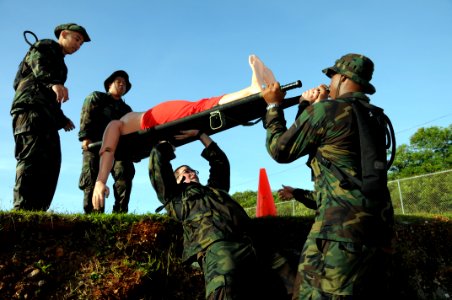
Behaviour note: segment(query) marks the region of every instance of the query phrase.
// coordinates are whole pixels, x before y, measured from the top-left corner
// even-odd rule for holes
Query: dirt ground
[[[95,222],[90,219],[47,214],[27,216],[0,214],[0,299],[204,299],[204,284],[201,272],[195,267],[182,265],[179,260],[181,248],[181,230],[179,224],[160,218],[144,217],[140,220],[126,221],[114,218]],[[452,291],[452,227],[449,218],[435,217],[431,218],[406,218],[397,221],[393,271],[391,275],[392,289],[388,292],[400,299],[449,299]],[[311,220],[292,218],[265,218],[253,220],[254,238],[258,247],[279,251],[298,254],[303,243],[303,235],[307,234]]]

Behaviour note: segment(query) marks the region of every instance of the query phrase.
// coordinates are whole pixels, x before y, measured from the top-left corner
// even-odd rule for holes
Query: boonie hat
[[[130,90],[132,85],[129,80],[129,76],[128,76],[127,72],[126,72],[122,70],[118,70],[114,72],[104,81],[104,87],[107,93],[111,83],[115,80],[116,77],[121,77],[125,79],[126,83],[126,92],[123,94],[125,94]]]
[[[374,69],[374,63],[370,59],[363,55],[357,54],[348,54],[343,56],[335,62],[334,66],[322,70],[327,76],[331,78],[334,74],[338,73],[343,75],[349,78],[363,87],[365,93],[371,94],[375,93],[376,89],[370,82],[372,78],[373,73]]]
[[[54,31],[56,37],[59,38],[61,31],[66,30],[74,31],[79,33],[83,36],[84,40],[84,42],[88,42],[92,40],[90,38],[84,27],[81,26],[75,23],[68,23],[66,24],[62,24],[56,27]]]

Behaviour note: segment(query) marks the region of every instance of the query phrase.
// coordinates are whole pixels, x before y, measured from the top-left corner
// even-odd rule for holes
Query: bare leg
[[[109,194],[109,190],[106,184],[109,175],[113,166],[114,160],[114,155],[121,135],[132,133],[140,130],[141,119],[144,113],[132,112],[122,117],[121,120],[117,120],[111,121],[104,131],[102,145],[99,153],[100,157],[99,171],[95,185],[92,200],[94,210],[102,210],[104,207],[105,199]]]
[[[121,133],[121,135],[124,135],[139,131],[141,128],[141,120],[144,113],[142,112],[130,112],[125,115],[120,119],[123,123],[121,129],[120,127]]]
[[[248,87],[239,91],[224,95],[219,102],[220,105],[225,104],[260,92],[264,89],[265,82],[264,78],[266,69],[267,69],[260,59],[254,55],[249,55],[249,64],[252,70],[251,85]]]

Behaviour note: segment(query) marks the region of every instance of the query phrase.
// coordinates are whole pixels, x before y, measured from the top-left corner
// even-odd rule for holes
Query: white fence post
[[[402,214],[405,214],[404,209],[403,200],[401,190],[400,184],[400,180],[397,180],[399,194],[400,202],[401,206]]]

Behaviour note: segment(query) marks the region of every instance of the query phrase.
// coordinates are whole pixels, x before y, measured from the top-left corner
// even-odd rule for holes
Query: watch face
[[[270,110],[272,108],[277,107],[280,105],[276,103],[270,103],[272,104],[268,104],[267,109],[268,110]]]

